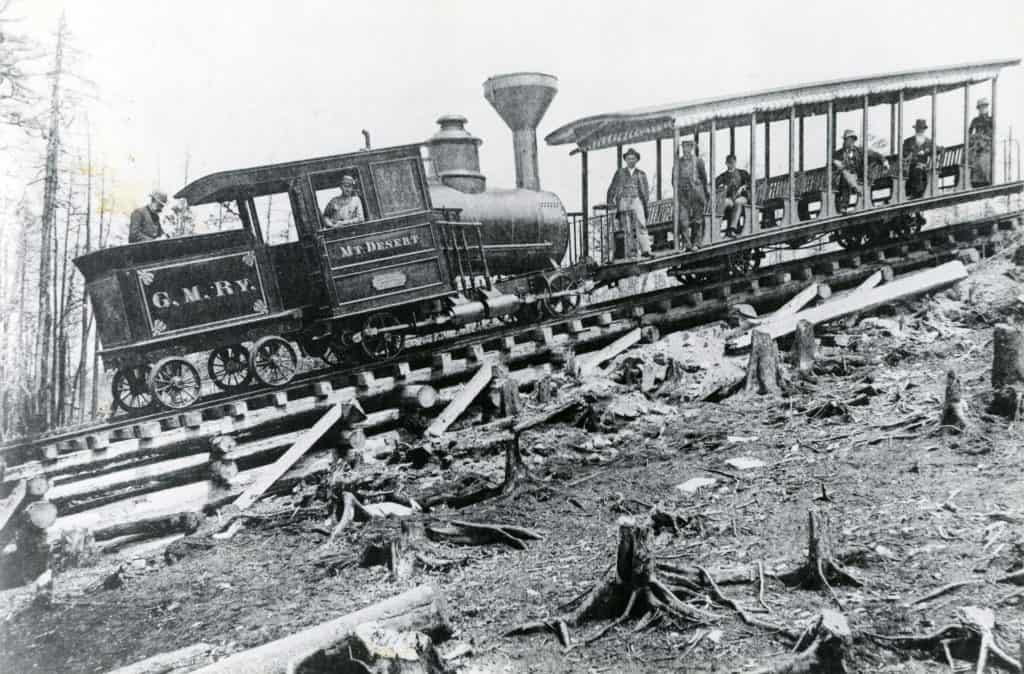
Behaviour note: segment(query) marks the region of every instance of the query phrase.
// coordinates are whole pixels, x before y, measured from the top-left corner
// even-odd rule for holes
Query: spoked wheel
[[[199,399],[201,391],[201,379],[198,371],[193,365],[183,358],[177,357],[169,357],[158,361],[149,375],[149,388],[154,398],[164,407],[172,409],[183,409],[189,407]]]
[[[279,386],[289,383],[296,373],[298,366],[298,359],[295,350],[287,340],[277,336],[266,336],[256,342],[252,351],[251,368],[253,376],[261,383],[268,386]]]
[[[734,277],[744,277],[756,271],[759,267],[764,254],[759,248],[740,251],[728,256],[728,273]]]
[[[249,352],[242,344],[234,344],[220,347],[210,353],[207,363],[207,370],[210,378],[216,386],[225,391],[235,391],[249,384],[252,377]]]
[[[544,295],[541,301],[544,310],[549,316],[556,317],[570,315],[578,309],[581,299],[579,294],[575,293],[556,296],[557,294],[575,290],[577,284],[570,276],[559,273],[545,279],[545,286]]]
[[[149,389],[148,383],[149,365],[141,364],[118,369],[115,373],[112,382],[112,396],[115,406],[129,412],[137,412],[149,408],[153,402],[153,397]]]
[[[384,360],[392,358],[400,354],[404,347],[405,336],[401,332],[393,331],[381,331],[399,325],[399,320],[390,313],[382,312],[370,316],[366,321],[361,341],[364,351],[368,357],[379,360]]]
[[[839,231],[834,234],[834,240],[843,248],[849,250],[854,250],[863,248],[871,242],[871,232],[865,227],[856,227],[843,231]]]

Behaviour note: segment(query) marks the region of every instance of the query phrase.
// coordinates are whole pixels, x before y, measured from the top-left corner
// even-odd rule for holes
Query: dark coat
[[[625,182],[629,179],[629,170],[625,166],[617,170],[607,191],[606,199],[606,203],[611,206],[617,206],[620,197],[623,191]],[[647,176],[641,169],[637,168],[635,172],[638,190],[638,194],[644,209],[646,215],[648,211],[649,191],[649,185]]]
[[[924,142],[919,145],[916,143],[915,136],[911,136],[903,141],[903,152],[904,162],[910,167],[926,167],[930,162],[934,144],[930,138],[925,138]],[[937,159],[941,152],[941,148],[935,147]]]
[[[725,189],[724,198],[734,198],[737,196],[749,196],[749,192],[751,181],[750,173],[742,169],[737,169],[733,172],[727,171],[723,172],[717,176],[715,183],[716,190]]]
[[[153,240],[159,238],[163,235],[163,231],[158,214],[154,213],[148,205],[137,209],[132,212],[130,217],[129,238],[129,243],[133,243]]]

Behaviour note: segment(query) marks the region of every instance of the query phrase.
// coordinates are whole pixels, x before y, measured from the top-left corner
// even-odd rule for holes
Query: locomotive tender
[[[744,274],[756,266],[762,248],[782,244],[797,247],[825,235],[847,248],[914,234],[920,227],[922,210],[1022,193],[1024,184],[1005,169],[1002,182],[995,180],[995,147],[992,151],[992,180],[981,186],[971,179],[968,104],[971,86],[990,80],[994,118],[998,70],[1020,63],[1013,59],[815,84],[585,118],[565,125],[547,136],[548,144],[574,143],[581,160],[583,212],[568,214],[556,194],[539,190],[535,128],[558,88],[554,76],[523,72],[490,78],[484,85],[485,95],[513,131],[517,188],[488,191],[476,151],[481,141],[466,131],[464,117],[441,116],[439,131],[427,142],[212,174],[189,184],[175,195],[193,205],[230,203],[237,207],[242,229],[134,244],[93,252],[76,260],[96,312],[104,364],[116,369],[112,391],[115,404],[129,411],[148,409],[154,402],[177,410],[199,399],[203,377],[186,356],[206,353],[208,378],[228,392],[251,383],[280,387],[292,379],[299,365],[296,347],[333,365],[357,350],[373,360],[397,357],[407,335],[449,329],[490,318],[527,320],[572,312],[593,287],[662,268],[690,283],[713,273]],[[673,198],[662,199],[661,142],[670,138],[676,151],[682,134],[707,141],[710,175],[716,175],[716,143],[727,132],[730,153],[736,152],[735,129],[748,127],[753,196],[745,211],[746,231],[740,237],[723,234],[720,196],[713,192],[705,217],[711,221],[704,247],[694,253],[680,250],[678,207]],[[615,232],[630,224],[614,214],[588,216],[588,152],[615,147],[646,141],[655,142],[657,200],[651,200],[648,222],[656,244],[654,258],[624,259],[613,254]],[[914,200],[905,193],[902,148],[904,101],[931,96],[931,129],[936,130],[936,96],[961,90],[964,98],[963,142],[932,154],[927,194]],[[864,166],[866,188],[848,204],[831,203],[837,114],[861,111],[862,138],[868,138],[868,108],[887,105],[891,115],[891,170],[883,175]],[[346,175],[356,179],[366,221],[325,229],[320,198]],[[297,235],[293,241],[272,244],[265,235],[253,200],[279,194],[289,203]],[[788,123],[788,172],[771,176],[768,154],[772,122]],[[825,155],[822,167],[805,155],[804,119],[824,117]],[[755,159],[761,151],[769,176],[756,176]],[[764,129],[765,146],[758,148],[757,129]]]

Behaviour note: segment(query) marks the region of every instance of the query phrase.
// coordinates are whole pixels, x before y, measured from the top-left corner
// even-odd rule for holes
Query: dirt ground
[[[500,503],[486,502],[458,511],[458,519],[520,524],[544,533],[521,551],[499,546],[437,548],[442,555],[466,560],[448,573],[419,570],[404,584],[390,581],[385,568],[349,566],[334,576],[315,563],[327,553],[357,553],[380,522],[352,527],[331,545],[311,520],[245,529],[231,540],[168,566],[160,556],[104,562],[58,575],[51,607],[28,606],[25,589],[0,594],[0,669],[4,672],[99,672],[195,642],[208,642],[226,653],[258,645],[430,581],[446,594],[455,641],[472,645],[473,655],[456,661],[462,672],[746,672],[789,652],[788,645],[716,604],[717,622],[698,627],[666,620],[638,632],[632,619],[592,644],[565,652],[551,634],[504,638],[502,632],[521,622],[546,618],[601,578],[615,558],[618,517],[644,514],[653,503],[691,519],[679,534],[661,533],[654,540],[655,555],[675,562],[715,567],[762,564],[767,574],[794,568],[804,560],[808,510],[817,508],[830,525],[832,546],[864,585],[834,589],[856,637],[847,662],[851,672],[949,672],[943,651],[888,650],[864,635],[926,633],[957,621],[959,607],[976,606],[995,610],[997,640],[1009,654],[1018,656],[1018,631],[1024,623],[1024,590],[992,579],[1024,564],[1024,427],[985,414],[992,354],[992,325],[1024,316],[1024,271],[1003,254],[977,265],[967,282],[940,295],[888,308],[869,318],[819,327],[818,336],[841,335],[842,347],[821,347],[822,356],[851,361],[846,373],[825,375],[779,399],[733,396],[718,404],[626,394],[625,425],[615,433],[593,434],[561,423],[525,434],[522,444],[531,471],[560,488]],[[838,608],[828,593],[787,587],[769,575],[764,593],[767,620],[801,631],[822,608]],[[947,434],[937,427],[947,370],[960,374],[972,422],[964,434]],[[500,456],[413,471],[408,488],[471,471],[500,479]],[[724,585],[723,592],[750,610],[758,607],[758,584]],[[910,602],[960,579],[980,582],[916,605]],[[125,584],[114,590],[95,587],[118,564],[125,564]],[[677,487],[693,477],[716,480],[688,494]],[[764,466],[740,469],[725,462],[740,457],[760,460]],[[600,622],[572,630],[577,641],[598,631]]]

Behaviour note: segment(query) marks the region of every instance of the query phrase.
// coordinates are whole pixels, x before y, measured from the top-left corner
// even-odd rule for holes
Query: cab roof
[[[411,144],[356,152],[219,172],[204,176],[190,183],[175,194],[175,198],[186,200],[189,205],[230,202],[235,200],[281,193],[288,191],[289,185],[293,180],[310,174],[342,169],[356,165],[363,165],[385,154],[389,156],[404,155],[420,157],[420,144]]]

